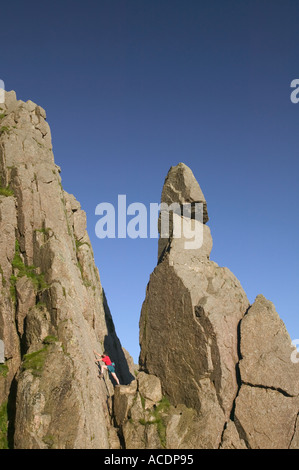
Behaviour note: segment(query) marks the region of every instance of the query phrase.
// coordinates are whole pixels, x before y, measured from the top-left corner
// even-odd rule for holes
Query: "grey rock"
[[[200,202],[204,204],[204,223],[208,221],[207,206],[205,198],[201,189],[191,170],[188,166],[181,162],[177,166],[171,167],[165,179],[161,197],[161,201],[169,205],[176,201],[181,205],[188,203]]]
[[[156,376],[144,373],[145,372],[140,372],[137,377],[138,385],[138,390],[140,394],[145,400],[145,409],[150,408],[154,405],[158,403],[162,398],[162,393],[161,384],[160,380]]]
[[[278,315],[273,304],[262,295],[258,295],[254,303],[244,317],[241,323],[241,360],[239,365],[241,377],[243,382],[256,386],[267,387],[280,390],[291,396],[299,396],[299,363],[292,363],[291,358],[293,350],[290,337],[283,322]]]
[[[186,249],[185,242],[189,240],[182,234],[182,238],[171,238],[167,249],[150,278],[140,318],[140,341],[141,347],[140,366],[149,373],[157,375],[161,380],[163,393],[170,397],[175,405],[181,403],[201,411],[205,415],[203,402],[209,411],[213,406],[217,413],[217,420],[223,424],[219,428],[220,436],[226,419],[229,417],[238,388],[235,369],[238,362],[238,324],[249,306],[249,301],[238,280],[227,268],[222,268],[208,258],[213,245],[209,228],[197,221],[193,221],[202,227],[202,245],[195,249]],[[176,182],[175,175],[177,171],[179,182],[183,173],[189,175],[193,187],[200,187],[194,184],[194,177],[184,164],[171,169],[171,180]],[[162,199],[169,188],[169,177],[167,177],[162,193]],[[184,193],[183,189],[179,189],[178,194]],[[188,193],[186,189],[184,199],[185,201]],[[172,197],[177,193],[173,190]],[[206,380],[210,383],[208,387]]]
[[[163,392],[177,409],[185,405],[191,418],[182,432],[182,415],[174,411],[168,413],[167,447],[185,448],[186,442],[184,434],[192,436],[189,440],[189,448],[298,448],[298,365],[291,362],[291,356],[294,351],[288,334],[272,303],[260,295],[251,307],[241,284],[228,269],[220,267],[210,259],[212,240],[209,228],[197,220],[191,222],[202,230],[202,244],[191,250],[186,244],[188,233],[182,232],[180,237],[174,237],[175,220],[184,218],[178,210],[174,216],[173,229],[167,240],[160,238],[158,264],[150,277],[140,317],[140,368],[160,378]],[[196,199],[203,201],[194,182],[194,175],[181,164],[169,171],[162,192],[162,201],[182,203]],[[186,187],[189,183],[192,190],[189,195]]]
[[[114,416],[118,427],[123,424],[123,423],[127,417],[136,397],[137,387],[137,381],[135,380],[128,385],[124,385],[116,387],[114,397]]]
[[[220,445],[220,449],[246,449],[248,448],[244,440],[240,436],[238,431],[237,430],[234,422],[230,420],[226,425],[225,429],[223,433],[222,440]]]
[[[288,449],[294,441],[294,432],[299,409],[299,402],[298,397],[289,397],[284,395],[278,391],[268,388],[255,387],[243,384],[236,400],[235,421],[239,434],[243,438],[246,443],[248,448],[255,449]]]
[[[11,192],[6,196],[0,196],[0,257],[2,290],[0,294],[0,337],[5,341],[5,375],[0,376],[0,404],[15,395],[16,414],[14,423],[14,448],[106,448],[119,446],[111,418],[111,403],[115,388],[110,380],[99,380],[93,350],[100,352],[107,349],[117,368],[117,373],[122,383],[129,383],[132,378],[108,308],[86,229],[86,215],[74,197],[63,191],[58,167],[54,163],[50,130],[44,109],[30,101],[26,102],[17,99],[14,92],[6,92],[1,124],[5,130],[0,135],[0,177],[2,187],[9,187]],[[16,239],[19,247],[17,263],[13,261],[16,254]]]
[[[158,261],[167,249],[169,241],[173,236],[174,230],[174,223],[173,214],[179,215],[184,214],[187,218],[192,217],[191,214],[196,210],[195,203],[200,203],[203,211],[196,218],[205,224],[209,220],[206,201],[201,189],[190,168],[183,163],[179,163],[177,166],[171,167],[165,179],[162,191],[161,200],[161,208],[158,225],[160,236],[158,243]],[[180,221],[180,217],[176,217],[176,222]]]
[[[180,449],[299,448],[299,364],[290,360],[294,353],[290,338],[272,303],[259,294],[251,307],[239,281],[228,268],[218,266],[210,257],[213,243],[208,223],[207,202],[191,170],[182,163],[170,169],[163,187],[161,201],[168,205],[176,204],[168,235],[164,239],[163,208],[159,220],[158,263],[150,278],[140,317],[140,342],[141,348],[139,369],[120,344],[99,275],[86,227],[86,215],[73,195],[66,193],[61,186],[60,168],[55,165],[49,128],[45,110],[31,101],[24,102],[17,99],[14,92],[5,92],[5,103],[1,105],[0,166],[0,185],[6,189],[0,197],[0,339],[6,347],[0,351],[0,406],[8,400],[15,409],[15,417],[10,423],[14,448],[73,448]],[[121,385],[115,388],[107,375],[99,379],[93,349],[107,352],[115,363]],[[196,204],[202,204],[202,220],[194,219]]]

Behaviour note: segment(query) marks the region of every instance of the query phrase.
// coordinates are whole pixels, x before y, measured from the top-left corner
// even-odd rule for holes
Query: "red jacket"
[[[102,357],[102,359],[101,359],[105,364],[107,366],[112,365],[112,363],[109,357],[110,356],[105,355],[107,356]]]

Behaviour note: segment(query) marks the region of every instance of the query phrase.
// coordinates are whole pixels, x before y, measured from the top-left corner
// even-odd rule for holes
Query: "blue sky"
[[[298,238],[299,228],[298,149],[299,105],[290,101],[290,82],[299,76],[298,46],[299,40],[299,2],[294,0],[97,0],[25,1],[12,0],[1,5],[0,79],[4,80],[7,90],[15,89],[19,99],[30,99],[45,108],[52,133],[55,162],[62,167],[62,182],[65,190],[74,194],[87,214],[88,229],[103,284],[119,338],[137,363],[139,352],[139,316],[150,274],[156,265],[157,239],[98,239],[95,234],[97,203],[106,202],[116,204],[118,194],[126,194],[128,204],[138,201],[149,207],[150,202],[159,202],[164,179],[170,167],[181,161],[190,166],[207,199],[211,230],[214,243],[211,259],[228,268],[238,277],[251,303],[260,292],[274,303],[292,338],[299,338],[298,297]]]

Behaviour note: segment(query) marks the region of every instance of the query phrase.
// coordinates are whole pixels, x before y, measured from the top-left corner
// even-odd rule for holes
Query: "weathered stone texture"
[[[50,130],[44,109],[30,101],[18,101],[14,92],[7,92],[0,114],[0,337],[2,343],[0,371],[0,405],[9,404],[9,446],[17,448],[60,448],[195,449],[299,448],[299,364],[292,361],[294,353],[290,338],[272,303],[259,294],[251,306],[242,287],[230,270],[219,266],[209,258],[213,244],[208,222],[207,202],[190,168],[181,163],[170,169],[163,186],[161,203],[177,205],[169,224],[170,231],[164,239],[163,208],[159,220],[158,263],[149,280],[140,318],[140,371],[122,347],[117,336],[86,229],[86,215],[76,198],[62,189],[60,169],[54,162]],[[100,379],[92,350],[105,350],[116,364],[116,371],[122,385],[114,388],[107,375]],[[195,217],[196,202],[202,204],[202,220]],[[183,211],[189,203],[189,214]]]
[[[159,238],[158,264],[150,277],[140,317],[140,365],[143,370],[160,378],[163,392],[177,408],[182,405],[194,410],[194,422],[184,431],[196,437],[188,441],[191,448],[295,448],[298,442],[298,425],[299,365],[291,361],[292,348],[290,338],[272,303],[259,295],[251,307],[238,279],[226,268],[220,267],[210,259],[212,240],[209,228],[197,220],[192,220],[189,231],[177,239],[171,232],[168,239]],[[206,201],[190,169],[181,163],[169,171],[162,192],[161,202],[184,204],[197,200],[203,202],[207,214]],[[195,227],[202,231],[202,245],[191,250],[186,243]],[[169,419],[168,430],[175,430],[181,419],[175,414]],[[178,447],[184,445],[179,431],[174,431],[178,439],[168,437],[167,445],[171,446],[171,439]],[[185,219],[178,211],[174,214],[173,227],[177,219]]]
[[[7,188],[0,197],[0,257],[2,289],[0,299],[0,338],[5,342],[5,373],[0,374],[0,401],[16,400],[16,414],[12,425],[15,429],[13,446],[17,448],[109,448],[109,435],[114,436],[112,446],[116,447],[115,434],[112,430],[107,400],[114,392],[112,382],[99,381],[93,353],[94,348],[100,352],[106,349],[117,365],[117,372],[122,383],[129,383],[131,377],[104,295],[86,228],[86,215],[73,195],[67,194],[62,188],[59,168],[55,165],[52,150],[51,135],[45,111],[31,101],[18,101],[14,92],[7,92],[5,96],[5,104],[1,105],[0,170],[1,188]],[[13,391],[9,391],[14,380]]]
[[[291,340],[283,322],[279,317],[272,302],[268,301],[264,296],[259,295],[241,322],[241,360],[239,365],[242,381],[251,385],[277,389],[291,396],[299,396],[299,364],[295,364],[290,360],[293,349],[291,345]]]

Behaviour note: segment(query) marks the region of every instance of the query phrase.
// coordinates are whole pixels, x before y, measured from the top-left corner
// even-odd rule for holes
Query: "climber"
[[[103,355],[98,354],[94,349],[94,353],[98,356],[100,357],[100,359],[96,359],[97,364],[98,363],[101,361],[105,363],[103,364],[101,364],[101,372],[99,376],[101,378],[103,375],[104,370],[108,370],[109,374],[110,372],[113,378],[114,378],[118,385],[120,385],[118,377],[116,376],[115,369],[115,364],[113,363],[112,362],[110,358],[107,354],[101,354]]]

